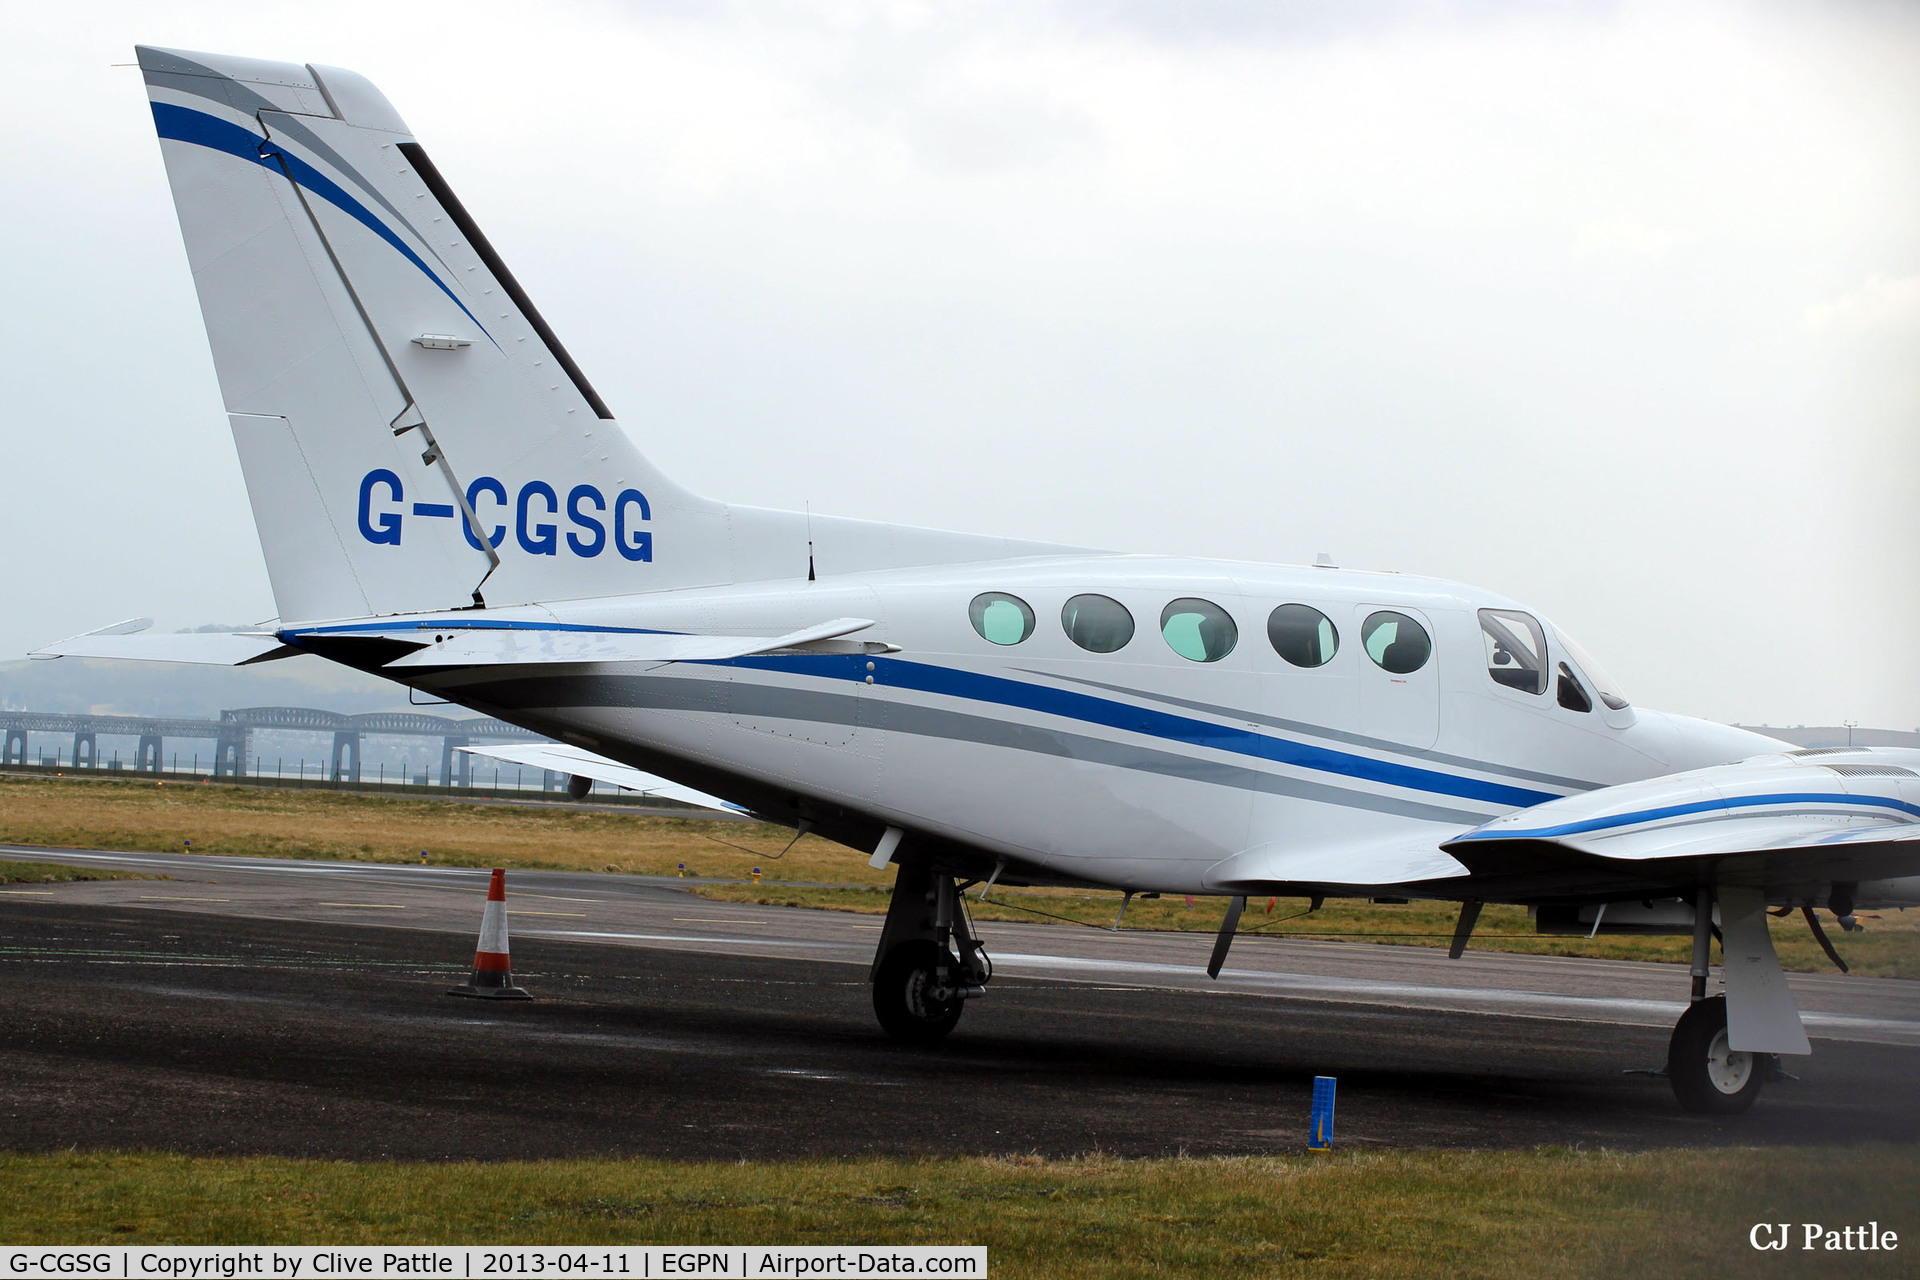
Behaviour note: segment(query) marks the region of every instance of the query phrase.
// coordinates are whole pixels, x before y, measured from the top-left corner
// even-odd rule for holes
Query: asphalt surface
[[[60,851],[57,859],[150,870],[173,879],[6,887],[0,901],[0,1147],[23,1150],[105,1147],[360,1158],[481,1159],[637,1154],[716,1159],[927,1153],[1257,1154],[1302,1149],[1313,1076],[1339,1077],[1338,1142],[1351,1146],[1700,1145],[1920,1140],[1920,983],[1794,975],[1816,1049],[1737,1121],[1683,1115],[1663,1079],[1631,1072],[1659,1067],[1687,979],[1675,966],[1473,954],[1456,963],[1425,949],[1242,938],[1218,984],[1203,975],[1209,938],[984,923],[998,976],[940,1050],[902,1050],[879,1034],[864,981],[879,918],[706,902],[668,880],[526,872],[509,873],[515,977],[539,998],[526,1005],[454,1000],[443,993],[465,979],[486,873],[462,870]],[[45,851],[0,849],[0,857],[49,857]]]

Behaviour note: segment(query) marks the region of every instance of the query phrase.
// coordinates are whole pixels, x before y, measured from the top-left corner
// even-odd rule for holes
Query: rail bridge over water
[[[221,711],[218,720],[185,718],[0,710],[0,766],[39,763],[30,751],[30,734],[53,735],[71,739],[71,768],[102,768],[97,741],[102,737],[128,737],[138,742],[131,768],[143,772],[163,771],[166,740],[213,741],[213,776],[247,777],[254,731],[262,729],[332,734],[332,746],[327,771],[332,781],[354,783],[361,781],[362,742],[366,737],[385,735],[441,740],[441,785],[466,786],[471,782],[471,757],[457,750],[478,741],[542,741],[538,735],[491,717],[455,718],[408,712],[341,713],[302,707],[254,707]]]

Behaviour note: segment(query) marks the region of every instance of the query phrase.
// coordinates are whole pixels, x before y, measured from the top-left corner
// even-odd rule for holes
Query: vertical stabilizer
[[[289,622],[610,595],[807,575],[810,536],[802,515],[727,506],[692,495],[660,475],[634,447],[390,103],[368,80],[345,70],[140,47],[138,51],[213,354],[281,616]],[[816,517],[821,573],[974,560],[1059,548]]]
[[[216,365],[282,616],[294,620],[620,593],[727,578],[724,508],[678,491],[645,463],[384,96],[362,77],[341,70],[140,48],[139,53]],[[665,512],[715,528],[679,547],[670,581],[653,571],[653,524]]]

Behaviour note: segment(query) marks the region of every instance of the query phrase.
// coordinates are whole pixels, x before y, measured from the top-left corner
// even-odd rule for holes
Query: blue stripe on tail
[[[311,164],[253,131],[208,114],[157,100],[151,106],[159,136],[232,155],[277,171],[283,162],[295,183],[323,198],[374,232],[420,270],[493,342],[489,332],[442,279],[397,234],[365,206]]]

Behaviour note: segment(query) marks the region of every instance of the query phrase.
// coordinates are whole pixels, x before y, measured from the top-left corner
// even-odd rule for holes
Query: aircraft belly
[[[887,754],[888,803],[952,835],[1011,849],[1053,868],[1092,879],[1133,880],[1149,865],[1192,866],[1196,873],[1244,838],[1246,797],[1192,780],[1117,768],[1111,764],[963,740],[892,735]]]

